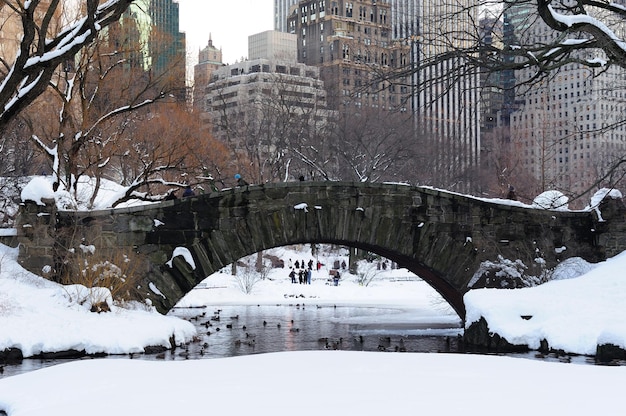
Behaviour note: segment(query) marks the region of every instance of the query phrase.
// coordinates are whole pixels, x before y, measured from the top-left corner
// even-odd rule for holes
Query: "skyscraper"
[[[438,55],[456,45],[444,44],[440,41],[442,33],[469,31],[471,23],[477,21],[477,9],[470,0],[461,0],[455,3],[426,0],[323,0],[313,1],[299,1],[296,7],[292,7],[287,18],[287,31],[298,36],[298,61],[320,66],[331,104],[333,93],[340,102],[348,95],[359,105],[410,112],[414,113],[416,129],[430,137],[437,172],[435,176],[441,185],[453,183],[466,185],[466,180],[459,180],[465,170],[476,166],[479,161],[480,144],[478,72],[459,75],[453,71],[463,63],[450,60],[427,66],[423,63],[436,60]],[[392,82],[377,82],[383,72],[395,72]],[[277,17],[284,8],[277,7],[281,0],[275,0]]]
[[[288,31],[298,36],[298,61],[320,67],[321,76],[329,93],[330,104],[336,108],[347,101],[358,107],[364,106],[377,109],[407,111],[407,99],[410,95],[407,80],[400,80],[396,83],[388,81],[388,74],[410,64],[410,47],[403,42],[394,42],[391,33],[390,4],[385,1],[362,0],[349,2],[325,0],[307,0],[299,2],[298,6],[288,18]]]
[[[287,18],[291,9],[298,4],[299,0],[274,0],[274,30],[282,32],[287,32]]]
[[[179,4],[171,0],[137,0],[130,5],[120,20],[119,26],[111,29],[110,34],[111,39],[117,47],[125,47],[134,50],[133,56],[130,65],[152,72],[154,76],[160,76],[167,72],[171,77],[173,82],[182,81],[184,86],[185,62],[185,34],[179,31]]]
[[[326,102],[326,91],[319,75],[319,68],[299,63],[295,60],[295,36],[280,32],[271,31],[248,36],[251,59],[219,68],[213,72],[210,83],[202,89],[201,116],[212,129],[213,135],[228,144],[245,166],[255,166],[248,174],[256,181],[283,180],[303,168],[302,164],[293,156],[318,145],[317,136],[321,130],[325,129],[332,112],[328,110]]]
[[[412,107],[418,128],[430,138],[434,159],[434,180],[443,186],[468,190],[469,182],[466,171],[477,166],[480,159],[480,117],[479,78],[478,71],[463,71],[464,63],[461,58],[440,59],[444,54],[458,48],[464,48],[468,42],[467,35],[473,32],[473,24],[478,21],[478,9],[471,0],[460,0],[452,2],[429,0],[389,0],[391,8],[391,19],[393,38],[408,43],[411,48],[410,60]]]

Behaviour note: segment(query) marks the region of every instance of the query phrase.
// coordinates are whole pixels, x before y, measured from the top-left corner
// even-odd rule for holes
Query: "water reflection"
[[[215,358],[284,351],[335,349],[359,351],[458,352],[457,336],[462,331],[457,322],[421,322],[406,311],[391,308],[324,306],[301,304],[288,305],[256,305],[174,309],[170,314],[186,319],[195,324],[198,330],[198,337],[196,341],[172,351],[149,355],[135,354],[130,358],[154,360],[177,360]],[[25,359],[20,365],[4,365],[0,378],[35,370],[72,360],[53,360]],[[128,359],[129,355],[105,357],[109,359]]]
[[[441,323],[391,322],[390,317],[397,315],[400,320],[403,315],[397,309],[385,308],[322,306],[297,304],[289,306],[231,306],[202,311],[195,309],[176,309],[173,313],[198,325],[201,341],[189,346],[189,355],[195,357],[220,357],[283,351],[332,349],[364,351],[456,352],[458,348],[456,337],[462,332],[457,324]]]
[[[198,339],[190,344],[171,351],[149,355],[139,354],[105,357],[111,359],[182,360],[215,358],[284,351],[333,349],[359,351],[404,352],[465,352],[457,337],[463,333],[459,323],[453,319],[433,319],[418,312],[391,308],[369,307],[322,306],[302,304],[267,306],[229,306],[174,309],[171,314],[194,323],[198,330]],[[530,359],[581,364],[595,364],[594,357],[541,354],[532,351],[527,353],[512,353],[503,355]],[[3,365],[2,378],[39,369],[72,360],[52,360],[27,359],[18,365]],[[625,365],[622,361],[610,363],[614,365]]]

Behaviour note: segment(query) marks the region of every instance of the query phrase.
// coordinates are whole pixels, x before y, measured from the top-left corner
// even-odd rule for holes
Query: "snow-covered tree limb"
[[[593,7],[616,15],[623,20],[626,16],[626,9],[622,6],[603,1],[587,0],[578,0],[578,8],[568,8],[568,14],[558,12],[553,5],[554,0],[538,0],[538,13],[546,24],[555,30],[564,33],[586,33],[590,35],[589,45],[604,50],[610,62],[626,68],[626,42],[622,39],[602,21],[598,18],[591,16],[585,7]]]
[[[58,66],[72,57],[95,38],[101,29],[117,21],[133,0],[110,0],[99,5],[99,0],[85,0],[80,2],[86,14],[80,19],[69,25],[58,34],[50,33],[48,29],[52,17],[60,2],[56,0],[49,2],[38,0],[30,0],[26,2],[9,2],[21,18],[22,36],[17,55],[13,63],[7,63],[9,70],[0,85],[0,133],[6,128],[8,123],[22,110],[34,101],[48,86]],[[37,17],[43,14],[43,19]]]

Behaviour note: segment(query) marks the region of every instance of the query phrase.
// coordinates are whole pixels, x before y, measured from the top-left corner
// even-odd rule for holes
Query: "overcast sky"
[[[273,29],[273,0],[178,0],[180,15],[180,30],[186,33],[187,49],[188,55],[192,56],[194,63],[197,59],[198,50],[208,45],[209,35],[213,40],[213,45],[223,50],[223,63],[232,63],[248,55],[247,50],[248,36],[257,33]]]

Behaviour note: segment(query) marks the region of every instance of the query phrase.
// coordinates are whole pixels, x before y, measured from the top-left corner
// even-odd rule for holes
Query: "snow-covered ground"
[[[623,415],[623,386],[626,379],[626,367],[602,367],[542,362],[504,357],[467,355],[323,351],[264,354],[220,359],[158,362],[139,360],[94,360],[73,362],[6,379],[0,380],[0,409],[5,409],[9,416],[78,416],[145,415],[156,416],[187,415],[267,415],[282,416],[359,415],[368,416],[394,414],[480,415],[501,413],[510,416],[547,415]]]
[[[487,407],[514,415],[541,414],[621,414],[621,387],[626,378],[626,367],[608,367],[542,362],[508,357],[438,354],[317,351],[275,353],[241,357],[185,361],[91,360],[79,361],[0,379],[0,407],[10,416],[99,415],[240,414],[257,413],[314,415],[339,413],[375,415],[390,411],[483,414]],[[73,348],[116,353],[139,351],[146,345],[166,344],[173,332],[180,342],[191,339],[196,330],[186,321],[138,309],[95,314],[75,301],[76,288],[62,287],[22,270],[15,261],[16,251],[0,245],[0,348],[19,347],[29,354],[44,350]],[[474,290],[466,298],[469,317],[485,316],[502,333],[523,341],[543,338],[572,350],[603,340],[622,342],[626,333],[624,300],[626,253],[595,267],[575,261],[559,274],[569,278],[526,290]],[[327,285],[328,269],[314,272],[312,285],[290,284],[287,269],[275,269],[266,279],[255,284],[250,295],[242,293],[234,279],[227,273],[213,275],[181,301],[181,305],[293,302],[292,295],[318,303],[400,306],[429,318],[449,322],[459,319],[423,281],[408,279],[406,270],[389,270],[375,277],[367,287],[356,283],[357,277],[344,273],[339,286]],[[287,262],[290,256],[310,257],[285,250],[273,252]],[[534,315],[529,321],[519,319],[520,314]],[[592,269],[588,274],[575,278],[584,269]],[[334,254],[329,254],[324,263],[331,264]]]
[[[256,414],[291,415],[347,414],[374,415],[391,412],[481,415],[501,411],[508,415],[549,414],[587,415],[592,414],[614,415],[623,414],[622,384],[626,381],[626,368],[543,362],[506,357],[451,354],[383,353],[316,351],[277,353],[228,358],[183,361],[103,360],[96,359],[73,362],[0,379],[0,408],[10,416],[225,414],[230,415]],[[89,290],[79,286],[60,286],[24,270],[16,263],[17,250],[0,245],[0,350],[19,347],[27,356],[40,352],[72,349],[119,354],[143,351],[144,346],[167,345],[172,334],[178,342],[188,342],[196,333],[190,322],[137,307],[133,309],[113,308],[111,313],[89,313]],[[515,290],[473,290],[465,296],[468,324],[482,316],[486,318],[491,329],[512,341],[536,347],[543,338],[553,347],[584,355],[594,351],[597,344],[608,342],[626,348],[626,278],[626,252],[597,266],[574,259],[556,271],[561,279],[534,288]],[[342,255],[330,252],[323,262],[328,265],[313,275],[312,285],[291,284],[287,269],[275,269],[266,279],[253,285],[251,294],[244,294],[228,273],[213,275],[181,301],[181,305],[291,303],[296,295],[317,303],[389,305],[405,310],[407,320],[459,322],[457,315],[422,281],[407,278],[406,270],[389,270],[376,276],[368,286],[358,285],[358,277],[343,273],[339,286],[327,285],[328,267]],[[282,249],[272,252],[285,260],[310,260],[307,252]],[[43,193],[33,185],[32,197],[37,200]]]

